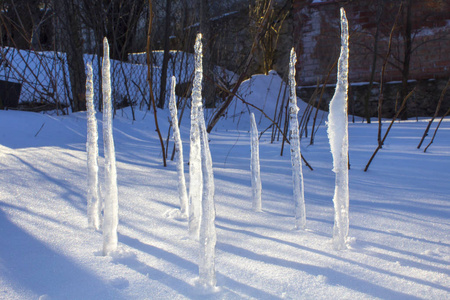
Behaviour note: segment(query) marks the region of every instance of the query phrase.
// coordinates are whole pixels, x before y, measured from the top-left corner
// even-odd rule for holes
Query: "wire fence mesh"
[[[70,75],[65,53],[52,51],[41,52],[30,50],[20,50],[10,47],[1,47],[0,52],[0,107],[14,109],[26,109],[38,111],[43,110],[60,110],[64,113],[69,113],[72,96],[70,86]],[[150,108],[150,88],[147,80],[148,76],[147,57],[146,53],[128,54],[128,61],[111,60],[112,97],[115,109],[131,105],[141,108]],[[193,72],[192,54],[180,51],[171,51],[167,72],[167,88],[171,76],[175,76],[180,86],[189,86]],[[153,94],[155,98],[160,97],[160,87],[163,53],[162,51],[154,51],[151,58],[152,64],[150,71]],[[94,74],[94,99],[97,108],[100,108],[101,92],[101,58],[91,54],[84,54],[84,62],[91,61]],[[188,93],[188,88],[183,92]],[[169,95],[161,95],[165,98]]]

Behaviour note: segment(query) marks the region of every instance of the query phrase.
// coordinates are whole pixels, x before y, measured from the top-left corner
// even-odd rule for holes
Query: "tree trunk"
[[[412,31],[411,8],[412,4],[410,0],[406,0],[406,15],[405,34],[405,42],[404,46],[405,48],[403,65],[402,72],[402,85],[400,95],[400,99],[404,99],[408,93],[408,81],[410,66],[410,62],[412,51]],[[406,105],[403,110],[400,114],[400,118],[405,121],[408,117],[407,110],[407,106]]]
[[[215,107],[216,102],[215,99],[215,83],[214,74],[212,69],[211,56],[212,43],[211,38],[211,26],[210,17],[209,0],[200,0],[200,31],[203,37],[202,41],[203,47],[203,74],[204,78],[202,92],[203,98],[203,102],[206,107]]]
[[[380,27],[384,1],[378,1],[377,6],[377,17],[376,30],[374,38],[374,44],[372,62],[372,66],[369,84],[364,100],[364,113],[367,123],[371,123],[371,116],[369,110],[369,102],[372,91],[374,80],[376,69],[378,53],[378,49],[379,35]]]
[[[169,43],[170,31],[171,9],[171,4],[172,0],[166,0],[165,25],[164,48],[164,53],[161,72],[161,77],[160,94],[157,107],[164,108],[165,102],[167,74],[168,67],[168,63],[170,56],[170,47]]]
[[[61,30],[59,31],[61,35],[62,49],[66,52],[67,58],[72,97],[71,105],[72,107],[72,112],[84,111],[86,110],[85,87],[86,78],[83,55],[83,46],[81,34],[80,13],[79,6],[75,0],[63,0],[54,2],[60,17]]]

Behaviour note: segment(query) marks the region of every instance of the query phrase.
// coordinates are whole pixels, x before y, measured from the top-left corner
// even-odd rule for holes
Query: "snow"
[[[333,200],[335,211],[335,217],[333,233],[333,244],[336,249],[346,249],[349,226],[349,186],[348,163],[348,151],[349,147],[348,134],[348,117],[347,113],[348,89],[348,58],[349,54],[348,43],[348,24],[344,9],[342,7],[340,11],[341,17],[341,52],[338,63],[338,80],[334,96],[330,101],[328,121],[328,133],[331,151],[333,158],[333,170],[336,174],[335,189]]]
[[[262,214],[251,210],[250,162],[248,122],[241,131],[231,118],[221,121],[209,137],[214,170],[217,239],[215,265],[218,289],[206,294],[197,287],[199,243],[187,237],[187,220],[166,217],[166,212],[179,207],[177,163],[168,161],[168,167],[162,167],[159,141],[151,114],[136,109],[136,121],[132,121],[131,111],[127,109],[117,112],[113,125],[117,165],[120,206],[117,251],[108,256],[102,256],[102,234],[87,228],[86,208],[86,147],[87,115],[83,112],[62,116],[16,111],[0,111],[0,234],[0,299],[93,299],[204,299],[450,299],[450,186],[448,182],[450,166],[450,118],[444,119],[433,144],[426,153],[416,148],[429,119],[396,122],[387,141],[366,173],[363,169],[377,145],[377,124],[348,123],[350,169],[349,180],[351,207],[348,250],[334,251],[332,241],[334,212],[332,202],[335,178],[326,127],[320,126],[313,146],[302,148],[302,152],[315,169],[304,173],[305,194],[308,228],[305,232],[292,230],[292,169],[289,155],[279,157],[281,142],[270,143],[270,132],[263,133],[260,142],[261,181],[264,187],[264,206]],[[277,79],[274,75],[257,75],[252,80],[253,91],[252,96],[264,102],[267,92],[277,97],[279,85],[268,91],[268,83]],[[183,118],[180,130],[184,150],[189,151],[189,118]],[[159,111],[161,128],[167,133],[169,111]],[[99,139],[99,166],[104,164],[103,140]],[[97,113],[99,134],[102,135],[102,115]],[[99,176],[104,176],[104,168],[99,168]]]
[[[171,118],[171,122],[173,130],[173,137],[175,145],[175,151],[177,155],[177,162],[178,184],[178,189],[180,204],[180,217],[186,218],[188,215],[188,208],[189,201],[186,188],[186,184],[184,170],[183,146],[180,134],[178,118],[177,112],[177,108],[175,91],[176,83],[176,78],[172,75],[171,85],[171,89],[169,106]]]
[[[107,255],[116,250],[118,241],[117,230],[119,220],[118,219],[118,195],[117,176],[116,165],[115,148],[113,134],[113,126],[111,92],[110,62],[109,57],[109,45],[106,36],[103,41],[102,83],[103,103],[103,130],[104,152],[104,166],[105,170],[104,174],[105,180],[104,213],[103,230],[103,255]]]
[[[295,73],[295,67],[297,60],[296,53],[293,47],[290,54],[289,75],[290,94],[289,101],[289,134],[292,169],[293,195],[295,222],[295,229],[306,229],[306,217],[304,193],[304,184],[302,167],[299,132],[298,115],[299,109],[297,103]]]
[[[256,105],[258,108],[263,109],[266,114],[273,120],[276,110],[278,98],[280,103],[284,97],[288,98],[288,93],[287,86],[278,74],[273,70],[267,75],[261,75],[263,74],[254,75],[249,79],[244,81],[241,85],[237,93],[237,95],[252,105]],[[250,122],[250,113],[253,112],[258,126],[261,130],[264,130],[273,123],[265,117],[262,113],[251,106],[244,103],[238,98],[235,97],[228,109],[224,119],[230,121],[226,124],[234,124],[233,129],[248,130],[248,125]],[[221,127],[221,122],[217,126]]]
[[[252,207],[254,211],[261,212],[262,210],[262,200],[261,198],[262,188],[260,172],[259,151],[259,135],[255,119],[254,113],[251,113],[250,120],[251,120],[250,129],[251,160],[250,166],[251,174],[252,196]]]

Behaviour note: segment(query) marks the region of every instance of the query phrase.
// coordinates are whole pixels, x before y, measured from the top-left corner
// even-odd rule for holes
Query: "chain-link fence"
[[[2,47],[0,51],[0,104],[3,108],[39,111],[46,110],[54,110],[69,114],[71,101],[70,76],[65,53],[52,51],[40,52],[29,50],[20,50],[10,47]],[[147,59],[146,53],[137,53],[128,55],[128,61],[124,62],[116,60],[111,60],[112,98],[116,109],[132,105],[141,109],[150,108],[150,88],[147,80],[148,76]],[[188,53],[179,51],[171,51],[167,72],[167,91],[171,76],[176,76],[178,84],[185,87],[180,93],[187,96],[193,73],[193,55]],[[152,66],[150,73],[152,80],[152,90],[155,98],[160,97],[160,83],[163,51],[153,51],[152,56]],[[83,60],[92,62],[94,77],[94,99],[97,108],[100,108],[101,90],[101,60],[95,55],[85,54]],[[168,97],[167,93],[162,97]]]

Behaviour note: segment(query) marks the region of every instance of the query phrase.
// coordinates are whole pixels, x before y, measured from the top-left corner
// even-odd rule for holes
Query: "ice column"
[[[98,171],[98,131],[93,100],[94,95],[93,82],[93,75],[92,64],[88,61],[87,66],[86,97],[87,115],[87,141],[86,145],[87,157],[87,179],[88,183],[87,192],[87,206],[88,226],[98,231],[100,227],[101,208],[100,201]]]
[[[303,177],[302,168],[300,144],[299,134],[298,113],[299,109],[297,105],[296,85],[295,76],[295,66],[297,59],[294,49],[293,47],[290,54],[289,75],[290,94],[289,105],[289,134],[292,169],[293,187],[293,193],[295,209],[295,229],[305,229],[306,225],[306,220]]]
[[[103,43],[102,83],[103,105],[103,134],[105,165],[105,192],[104,211],[103,234],[103,254],[107,255],[111,252],[116,250],[118,241],[117,233],[118,221],[118,194],[115,152],[113,136],[112,119],[111,86],[110,70],[109,47],[108,41],[105,36]]]
[[[180,204],[180,211],[182,217],[186,217],[188,212],[188,197],[186,189],[186,185],[184,172],[183,157],[183,151],[179,128],[178,126],[177,107],[175,94],[176,78],[172,75],[171,84],[171,91],[170,96],[169,107],[171,116],[173,131],[173,136],[175,144],[175,150],[177,157],[178,188]]]
[[[259,212],[262,211],[262,206],[261,195],[262,187],[260,175],[259,145],[258,132],[257,125],[256,125],[254,113],[251,113],[251,136],[250,134],[251,140],[251,162],[250,166],[251,172],[252,196],[252,209]]]
[[[193,85],[191,111],[190,147],[189,168],[189,221],[189,235],[197,240],[199,236],[199,229],[202,210],[201,206],[202,200],[202,186],[203,182],[202,177],[201,147],[200,142],[199,119],[203,117],[202,102],[202,97],[201,93],[202,89],[202,46],[201,41],[202,35],[198,33],[195,44],[195,75]]]
[[[200,247],[199,274],[199,283],[206,288],[214,288],[216,284],[215,267],[215,249],[217,237],[216,238],[215,217],[214,188],[214,181],[211,155],[208,143],[208,137],[204,118],[203,116],[199,119],[199,123],[201,146],[202,170],[203,174],[203,187],[202,212],[199,237]]]
[[[333,200],[335,212],[333,235],[333,245],[336,250],[347,249],[346,240],[348,235],[349,225],[349,219],[348,215],[349,209],[348,165],[348,118],[347,114],[348,66],[348,58],[349,54],[348,45],[348,24],[345,12],[341,7],[341,52],[338,64],[338,79],[335,93],[330,103],[328,121],[328,133],[333,161],[333,171],[336,175],[335,184],[335,190]]]

